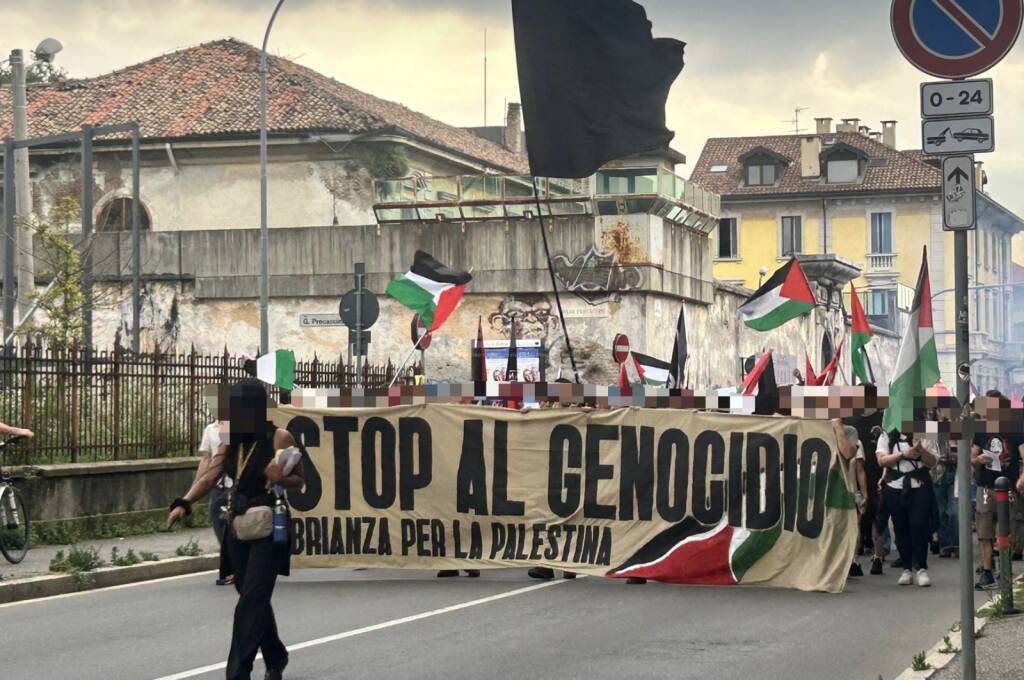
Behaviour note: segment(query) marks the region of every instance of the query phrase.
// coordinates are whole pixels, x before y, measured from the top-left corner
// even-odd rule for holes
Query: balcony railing
[[[537,178],[538,196],[534,194],[533,177],[513,175],[482,175],[438,177],[410,177],[376,180],[374,184],[375,212],[379,222],[436,221],[463,221],[528,217],[536,213],[538,200],[544,216],[638,213],[650,213],[695,229],[710,231],[716,224],[721,208],[721,197],[664,169],[645,169],[611,169],[599,172],[595,180]]]
[[[868,271],[894,271],[897,255],[892,253],[867,253]]]

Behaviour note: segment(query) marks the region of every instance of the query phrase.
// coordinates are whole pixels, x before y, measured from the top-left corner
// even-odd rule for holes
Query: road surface
[[[875,680],[894,677],[910,664],[913,654],[937,643],[959,615],[955,561],[934,559],[932,588],[896,587],[897,570],[852,580],[845,594],[832,595],[769,589],[671,586],[651,583],[639,587],[596,577],[540,582],[528,579],[524,570],[485,571],[481,578],[438,579],[428,572],[309,570],[279,581],[274,601],[282,637],[292,650],[287,679],[355,678],[377,680],[440,678],[447,680],[576,679],[580,680],[754,678]],[[214,587],[211,573],[0,606],[4,639],[2,671],[6,679],[51,678],[143,680],[223,677],[235,595],[232,589]],[[262,677],[263,664],[258,660],[253,677]]]

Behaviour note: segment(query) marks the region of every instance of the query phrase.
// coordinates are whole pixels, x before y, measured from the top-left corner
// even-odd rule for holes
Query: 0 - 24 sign
[[[921,112],[923,118],[967,116],[987,116],[993,113],[993,87],[991,79],[977,79],[966,81],[953,81],[927,82],[921,84]]]

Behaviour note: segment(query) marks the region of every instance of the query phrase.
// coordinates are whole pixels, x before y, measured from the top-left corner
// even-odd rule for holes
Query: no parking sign
[[[967,78],[985,71],[1000,61],[1011,49],[1019,34],[1024,13],[1024,0],[893,0],[891,14],[892,31],[897,45],[907,60],[921,70],[937,77],[955,79]]]

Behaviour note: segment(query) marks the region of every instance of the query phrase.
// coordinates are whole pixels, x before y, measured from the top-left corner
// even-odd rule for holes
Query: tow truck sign
[[[925,153],[933,155],[956,155],[993,152],[994,148],[994,122],[991,116],[982,117],[952,118],[941,118],[927,119],[922,122],[922,148]]]

